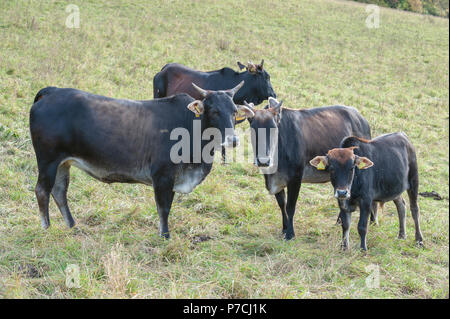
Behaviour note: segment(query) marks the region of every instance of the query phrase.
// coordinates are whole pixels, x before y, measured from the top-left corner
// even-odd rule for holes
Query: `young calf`
[[[361,249],[367,250],[366,239],[368,220],[373,202],[385,202],[393,200],[396,206],[399,217],[399,238],[405,238],[405,218],[406,212],[405,203],[400,194],[407,190],[410,202],[410,207],[415,225],[415,237],[417,244],[423,245],[423,239],[419,223],[419,208],[417,203],[419,183],[417,161],[414,147],[404,133],[393,133],[380,136],[372,140],[367,140],[353,136],[345,138],[341,143],[340,148],[331,149],[326,156],[317,156],[309,162],[319,170],[329,171],[335,194],[340,206],[343,232],[343,249],[348,249],[348,243],[351,214],[359,205],[360,211],[360,217],[358,225],[358,230],[361,240]]]

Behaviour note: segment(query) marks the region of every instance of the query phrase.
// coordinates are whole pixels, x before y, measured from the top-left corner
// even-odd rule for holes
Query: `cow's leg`
[[[422,233],[420,228],[420,224],[419,220],[420,214],[418,203],[418,183],[416,178],[416,181],[410,181],[411,188],[408,190],[408,194],[410,203],[411,214],[415,224],[415,238],[416,242],[419,246],[423,246],[423,238]]]
[[[342,212],[341,211],[338,215],[336,222],[336,225],[342,225],[342,215],[341,217]]]
[[[160,220],[160,226],[159,228],[160,236],[164,238],[169,239],[170,237],[168,225],[168,218],[174,196],[173,185],[173,181],[171,181],[166,178],[163,178],[156,181],[153,179],[154,187],[155,199]]]
[[[360,237],[361,241],[360,248],[365,251],[367,250],[366,237],[367,236],[368,222],[372,207],[372,200],[365,199],[360,202],[360,217],[358,225],[358,230]]]
[[[285,234],[286,234],[288,222],[288,219],[286,209],[286,200],[285,191],[284,189],[279,192],[280,193],[275,194],[276,199],[281,211],[282,219],[282,226],[283,224],[282,233]]]
[[[40,212],[41,224],[44,229],[46,229],[50,226],[49,211],[48,209],[50,193],[52,189],[55,182],[56,173],[59,162],[55,160],[54,162],[38,163],[38,168],[39,172],[38,179],[35,189],[35,192]]]
[[[377,225],[378,225],[378,203],[374,201],[372,204],[372,207],[370,217],[370,224]]]
[[[406,237],[406,231],[405,233],[406,225],[406,209],[405,202],[401,196],[400,196],[393,200],[397,210],[399,219],[399,231],[398,238],[401,239],[405,239]]]
[[[352,213],[341,210],[340,214],[339,215],[341,219],[343,234],[342,248],[343,250],[347,250],[349,246],[349,236],[351,220],[351,214]]]
[[[70,163],[64,163],[58,167],[54,185],[52,189],[51,193],[65,221],[66,225],[71,229],[75,224],[68,206],[67,199],[67,192],[69,184],[70,178]]]
[[[289,240],[295,237],[295,234],[293,224],[294,217],[296,206],[301,184],[301,177],[297,177],[299,178],[294,178],[288,183],[287,188],[288,192],[286,209],[287,215],[287,223],[288,221],[287,229],[285,235],[285,240]]]
[[[226,164],[226,151],[225,147],[222,146],[221,150],[222,162],[224,164]]]

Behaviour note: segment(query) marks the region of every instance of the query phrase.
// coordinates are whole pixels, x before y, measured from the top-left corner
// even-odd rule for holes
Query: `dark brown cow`
[[[344,106],[332,106],[300,110],[283,108],[282,103],[273,98],[269,98],[269,104],[266,109],[254,110],[255,115],[248,118],[250,122],[255,163],[264,173],[266,187],[270,194],[275,195],[282,214],[284,238],[288,240],[295,236],[293,225],[296,204],[302,182],[311,183],[322,183],[330,181],[330,177],[328,172],[317,170],[309,164],[310,160],[318,155],[324,154],[331,148],[338,147],[343,138],[350,135],[357,135],[370,139],[370,128],[368,123],[355,108]],[[288,192],[286,201],[285,190],[286,186]],[[251,104],[246,105],[251,108]]]

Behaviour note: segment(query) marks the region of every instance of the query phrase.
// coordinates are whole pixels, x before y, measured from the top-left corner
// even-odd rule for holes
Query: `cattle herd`
[[[30,111],[30,130],[39,173],[35,191],[39,207],[42,227],[46,230],[50,225],[48,208],[51,194],[69,228],[75,224],[68,206],[67,199],[71,165],[76,166],[101,182],[141,183],[153,186],[157,209],[160,219],[160,235],[169,239],[168,218],[175,192],[189,193],[204,180],[211,170],[215,150],[221,149],[225,159],[225,147],[239,146],[239,138],[233,128],[247,118],[251,129],[254,162],[263,173],[267,190],[274,195],[281,211],[283,237],[288,241],[295,236],[293,222],[301,183],[323,183],[331,181],[340,211],[338,219],[343,229],[342,249],[348,249],[351,214],[359,207],[360,213],[358,228],[361,249],[367,250],[366,239],[369,220],[377,224],[377,205],[394,200],[399,216],[399,238],[405,238],[405,202],[401,195],[406,190],[415,227],[415,240],[418,245],[424,245],[419,223],[418,190],[418,167],[414,147],[404,133],[385,134],[372,139],[369,124],[355,108],[346,106],[330,106],[307,109],[293,109],[284,107],[282,101],[278,101],[263,60],[260,64],[238,64],[240,71],[225,68],[209,72],[200,72],[176,63],[166,65],[153,79],[154,100],[141,101],[109,98],[70,88],[47,87],[38,92]],[[189,133],[187,147],[179,147],[179,141],[174,136],[174,132]],[[269,101],[264,108],[254,108],[265,100]],[[174,160],[174,154],[183,157],[182,161]]]

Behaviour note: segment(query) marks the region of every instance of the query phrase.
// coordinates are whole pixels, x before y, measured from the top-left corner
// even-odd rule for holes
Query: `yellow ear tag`
[[[200,117],[200,111],[197,105],[194,106],[194,107],[197,112],[196,114],[195,112],[195,117],[198,118]]]
[[[321,161],[320,161],[316,168],[319,170],[325,170],[325,166],[323,162]]]
[[[357,167],[360,169],[364,169],[365,168],[365,164],[362,160],[358,165]]]
[[[236,121],[240,121],[245,119],[247,117],[243,116],[236,116]]]

